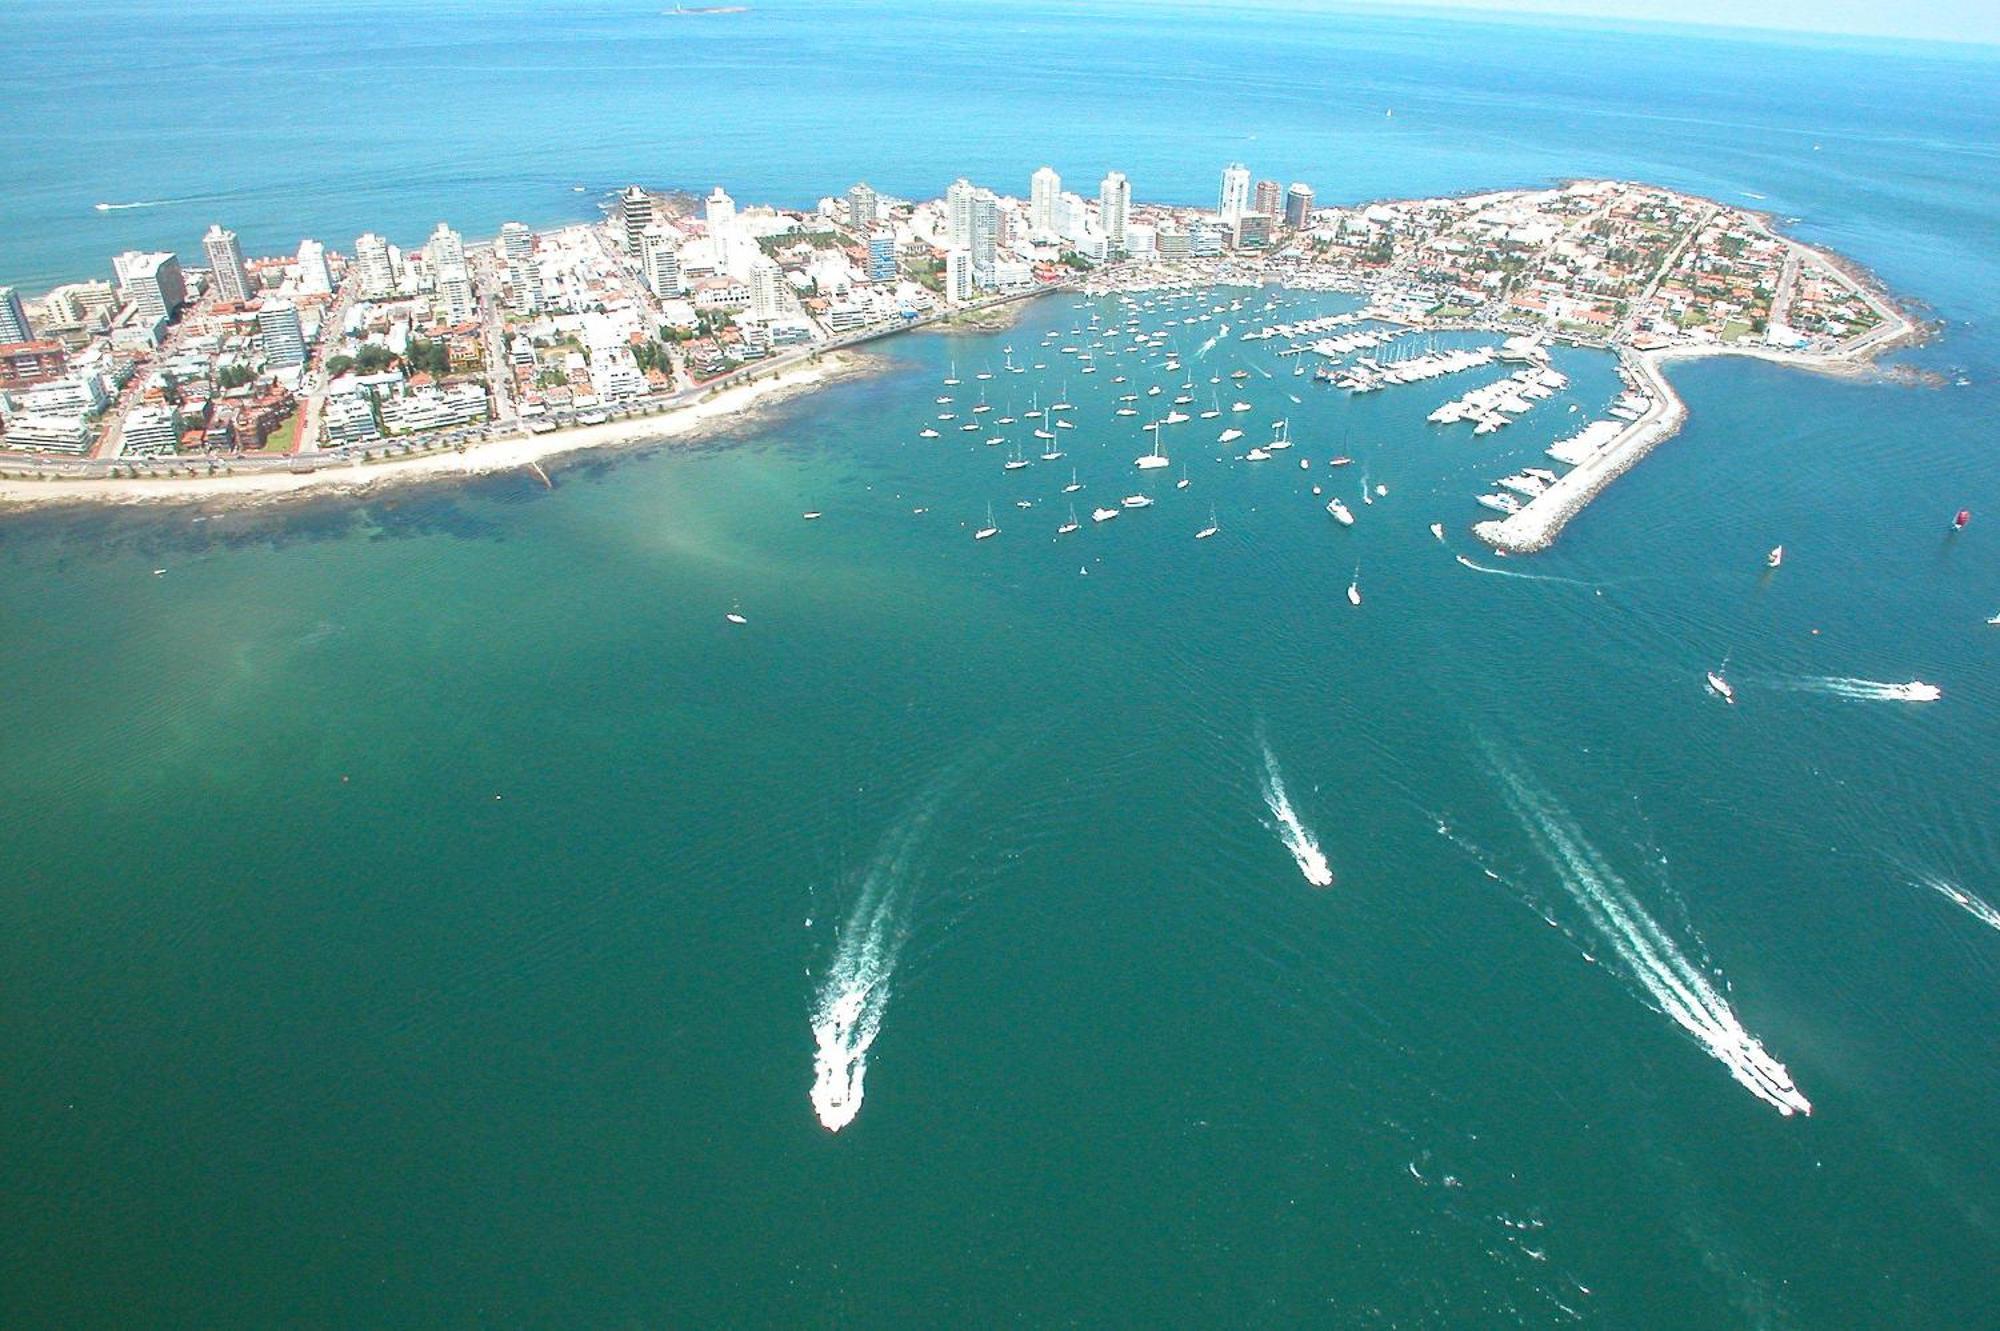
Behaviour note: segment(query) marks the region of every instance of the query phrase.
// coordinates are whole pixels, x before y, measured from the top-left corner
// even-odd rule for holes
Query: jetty
[[[1686,406],[1670,384],[1654,355],[1622,349],[1619,356],[1634,382],[1649,398],[1649,405],[1638,418],[1624,424],[1587,455],[1570,454],[1577,464],[1511,515],[1475,524],[1474,534],[1503,555],[1533,553],[1549,548],[1568,521],[1613,481],[1645,457],[1655,446],[1677,433],[1686,419]]]

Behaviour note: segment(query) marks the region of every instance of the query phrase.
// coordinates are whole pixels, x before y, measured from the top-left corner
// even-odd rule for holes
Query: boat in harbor
[[[1780,545],[1773,548],[1767,555],[1766,560],[1767,568],[1776,569],[1780,567],[1783,559],[1784,547]]]
[[[1351,465],[1352,461],[1351,457],[1340,455],[1329,459],[1329,467],[1342,467]]]
[[[1441,542],[1445,541],[1445,530],[1441,523],[1434,522],[1430,524],[1429,529],[1434,538]]]
[[[1337,497],[1331,497],[1325,507],[1327,513],[1343,526],[1352,526],[1354,522],[1353,514],[1343,502]]]
[[[1708,688],[1726,703],[1733,705],[1736,700],[1733,688],[1723,675],[1720,668],[1706,673],[1706,683]]]
[[[1068,520],[1057,529],[1057,535],[1070,534],[1080,529],[1073,503],[1069,507]]]
[[[1134,494],[1126,497],[1120,502],[1124,508],[1141,508],[1153,506],[1155,501],[1149,496],[1142,494]]]
[[[1970,522],[1970,509],[1960,509],[1952,520],[1951,531],[1963,530]]]
[[[1100,523],[1114,519],[1119,516],[1120,510],[1114,507],[1099,507],[1093,510],[1093,521]]]
[[[1362,602],[1362,598],[1358,584],[1358,564],[1354,576],[1346,593],[1350,605],[1359,606]]]
[[[1023,470],[1032,464],[1023,456],[1017,446],[1013,456],[1006,460],[1002,469],[1009,471]]]
[[[1135,459],[1135,466],[1141,470],[1159,469],[1170,465],[1170,460],[1162,452],[1159,424],[1153,426],[1154,446],[1152,451]]]
[[[1063,493],[1074,493],[1082,488],[1074,467],[1073,466],[1072,478],[1071,482],[1063,487]]]
[[[975,540],[986,540],[998,534],[1000,530],[994,520],[990,502],[987,507],[986,521],[984,526],[974,532]]]
[[[1218,437],[1218,443],[1229,443],[1243,437],[1243,430],[1231,428],[1223,430]],[[1254,451],[1263,452],[1262,448]],[[1268,452],[1264,456],[1269,457]]]
[[[1219,532],[1219,527],[1213,506],[1211,506],[1211,515],[1209,524],[1196,532],[1195,539],[1201,540],[1210,538]]]
[[[1185,463],[1184,463],[1181,477],[1176,481],[1176,489],[1185,489],[1189,487],[1190,481],[1187,475]]]
[[[942,382],[945,386],[956,386],[960,384],[960,380],[957,376],[955,365],[955,360],[950,362],[950,367],[948,375]]]
[[[939,433],[935,428],[927,427],[919,432],[919,437],[932,439],[940,437]]]

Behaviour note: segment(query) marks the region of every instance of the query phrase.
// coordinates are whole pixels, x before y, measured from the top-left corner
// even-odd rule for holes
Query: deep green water
[[[1786,456],[1855,446],[1854,420],[1892,415],[1910,393],[1717,364],[1683,370],[1695,422],[1517,578],[1469,571],[1471,496],[1615,393],[1608,360],[1565,352],[1573,388],[1489,440],[1424,425],[1429,408],[1482,375],[1349,400],[1231,338],[1188,369],[1280,368],[1246,385],[1255,413],[1174,427],[1176,469],[1137,479],[1138,432],[1111,399],[1172,377],[1127,355],[1069,379],[1068,459],[1008,475],[979,435],[916,436],[946,392],[963,408],[1005,344],[1051,368],[983,384],[1001,409],[1065,386],[1042,330],[1084,328],[1092,308],[1053,298],[1004,335],[891,342],[884,367],[709,444],[558,465],[553,493],[528,476],[291,511],[33,516],[6,532],[7,1162],[19,1210],[7,1283],[21,1319],[361,1323],[1102,1322],[1589,1323],[1972,1325],[1987,1293],[1995,933],[1915,880],[1939,874],[1978,892],[1996,865],[1982,755],[1996,740],[1986,628],[1995,579],[1929,521],[1832,522],[1885,484],[1804,479]],[[1662,1012],[1506,799],[1506,772],[1541,789],[1813,1101],[1812,1118],[1781,1118]],[[836,1136],[814,1119],[812,1025],[848,937],[847,960],[886,984],[859,1117]],[[1263,793],[1265,743],[1339,881],[1313,890],[1277,837]],[[1810,676],[1912,677],[1947,686],[1929,709],[1787,688]],[[1233,420],[1258,440],[1282,412],[1300,446],[1260,467],[1204,442]],[[1087,507],[1145,487],[1160,502],[1097,527]],[[1742,702],[1706,698],[1700,673],[1729,653]],[[1056,538],[1071,464],[1083,483],[1084,531]],[[1360,521],[1336,529],[1311,484],[1339,484]],[[1768,578],[1760,554],[1782,538],[1791,559]],[[989,500],[1003,533],[974,543]],[[1360,472],[1391,493],[1361,506]]]
[[[1974,1327],[1993,1320],[2000,934],[1927,882],[2000,903],[1993,754],[2000,749],[2000,482],[1995,481],[2000,97],[1990,54],[1349,16],[1016,7],[942,25],[911,5],[811,11],[774,3],[730,26],[640,27],[631,4],[547,16],[514,9],[208,12],[171,30],[129,6],[0,15],[22,74],[0,91],[23,149],[0,209],[0,282],[81,275],[127,244],[191,244],[218,217],[257,245],[587,213],[569,186],[645,179],[802,203],[856,179],[933,193],[961,170],[1003,187],[1047,158],[1077,180],[1123,164],[1143,197],[1202,200],[1231,156],[1340,200],[1615,172],[1763,205],[1875,270],[1947,325],[1899,364],[1943,373],[1940,389],[1817,379],[1754,363],[1675,366],[1692,420],[1537,559],[1500,562],[1472,544],[1473,497],[1609,400],[1609,362],[1564,352],[1573,388],[1498,436],[1426,426],[1425,413],[1484,374],[1352,399],[1288,376],[1250,381],[1246,444],[1289,415],[1298,448],[1258,467],[1202,444],[1222,422],[1177,426],[1173,469],[1142,482],[1111,377],[1163,378],[1122,359],[1069,381],[1068,458],[1012,475],[970,434],[919,439],[952,361],[962,380],[1114,310],[1044,300],[1006,334],[887,342],[875,371],[688,446],[574,458],[532,475],[267,510],[8,513],[0,538],[0,1325],[852,1325]],[[814,1117],[814,1023],[826,1000],[874,977],[864,1101],[837,1135]],[[1672,1017],[1670,977],[1786,1067],[1814,1113],[1783,1117]],[[1313,889],[1273,829],[1266,753],[1337,878]],[[1928,707],[1837,697],[1827,678],[1941,683]],[[1063,391],[1063,356],[985,384],[996,405]],[[1232,337],[1187,368],[1205,376],[1278,362]],[[1159,504],[1095,527],[1087,509],[1150,485]],[[1211,99],[1216,79],[1282,68],[1253,98]],[[1357,526],[1335,528],[1311,484],[1340,484]],[[192,79],[213,95],[199,119],[163,111]],[[1705,695],[1701,674],[1727,657],[1738,706]],[[1072,462],[1085,530],[1058,539]],[[439,130],[449,111],[482,127],[478,153]],[[188,201],[96,215],[100,199]],[[1033,55],[992,78],[995,49]]]

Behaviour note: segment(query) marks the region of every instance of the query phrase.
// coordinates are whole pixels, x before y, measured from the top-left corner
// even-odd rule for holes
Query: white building
[[[677,297],[685,291],[685,282],[682,271],[678,236],[667,228],[657,225],[647,229],[640,238],[643,277],[649,289],[662,300]]]
[[[109,391],[101,374],[93,372],[74,372],[64,377],[38,385],[16,395],[25,413],[49,416],[88,416],[104,409],[110,402]]]
[[[462,237],[441,220],[427,241],[424,252],[426,262],[435,276],[452,267],[462,268],[466,265]]]
[[[737,218],[736,209],[733,199],[718,185],[707,199],[705,207],[705,218],[709,234],[717,239],[719,244],[733,232]]]
[[[1130,188],[1128,180],[1122,172],[1112,171],[1106,175],[1101,183],[1099,199],[1099,228],[1104,236],[1107,249],[1111,254],[1121,254],[1127,251],[1126,231],[1130,202]]]
[[[329,440],[336,443],[364,443],[380,437],[370,400],[365,393],[330,395],[326,400],[323,413],[325,431]]]
[[[780,266],[768,258],[760,258],[751,265],[749,277],[749,310],[752,318],[767,321],[784,313],[783,276]]]
[[[971,244],[972,222],[972,204],[975,190],[967,178],[961,177],[948,186],[945,196],[946,241],[948,248],[969,248]]]
[[[1222,171],[1218,210],[1222,217],[1233,225],[1240,216],[1250,210],[1251,177],[1247,167],[1240,163],[1232,163]]]
[[[127,251],[114,258],[113,264],[124,299],[136,307],[143,321],[156,326],[169,320],[186,301],[186,287],[177,259],[172,253]]]
[[[990,282],[999,244],[1000,221],[997,196],[991,191],[983,188],[975,191],[971,197],[969,211],[969,247],[972,257],[975,282]]]
[[[300,317],[296,306],[288,301],[266,300],[258,311],[257,322],[267,362],[272,368],[286,368],[302,364],[307,356]]]
[[[476,321],[478,313],[474,286],[464,262],[442,268],[436,276],[436,290],[439,313],[446,324],[454,326]]]
[[[1032,174],[1030,193],[1030,230],[1037,235],[1055,235],[1058,231],[1056,209],[1062,192],[1060,175],[1052,167],[1044,166]]]
[[[397,287],[396,269],[387,240],[374,233],[365,233],[357,238],[355,245],[355,261],[361,276],[361,294],[364,299],[375,300],[387,299],[395,294]]]
[[[969,250],[961,248],[949,249],[945,257],[944,292],[947,299],[957,302],[965,302],[972,299],[974,292],[971,256]]]
[[[303,294],[329,294],[334,288],[325,255],[324,246],[316,240],[304,239],[297,250],[296,262],[298,273],[298,290]]]
[[[121,436],[123,452],[130,454],[155,454],[175,451],[180,431],[178,413],[168,405],[149,405],[137,406],[127,414]]]
[[[212,224],[203,237],[203,249],[210,272],[211,285],[219,300],[239,302],[248,300],[251,295],[251,285],[235,232],[223,229],[219,224]]]
[[[89,450],[93,433],[81,415],[23,414],[14,415],[8,422],[5,437],[0,439],[7,447],[81,454]]]
[[[509,260],[519,260],[531,257],[534,249],[534,237],[530,229],[516,220],[503,223],[499,233],[499,246],[502,254]]]
[[[620,234],[626,252],[636,257],[640,256],[643,235],[657,220],[654,201],[639,185],[633,184],[622,193],[619,203]]]

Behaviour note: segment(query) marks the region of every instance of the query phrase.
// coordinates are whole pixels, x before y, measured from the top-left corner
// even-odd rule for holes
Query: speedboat
[[[1329,467],[1339,467],[1351,465],[1352,460],[1349,456],[1342,455],[1333,457],[1329,461]]]
[[[1271,454],[1262,448],[1252,447],[1245,455],[1245,461],[1259,462],[1271,459]]]
[[[1243,436],[1243,431],[1232,428],[1222,431],[1218,437],[1218,443],[1229,443]],[[1263,452],[1259,449],[1254,451]]]
[[[1783,557],[1784,546],[1780,545],[1773,548],[1767,555],[1766,559],[1767,567],[1773,569],[1780,567]]]
[[[1442,523],[1434,523],[1430,524],[1429,530],[1434,537],[1442,543],[1445,539],[1445,532]]]
[[[818,510],[807,510],[802,515],[803,519],[808,521],[821,519],[823,513]]]
[[[1120,509],[1109,507],[1100,507],[1093,510],[1093,521],[1100,523],[1116,518],[1119,514]]]
[[[939,438],[939,432],[933,428],[927,427],[920,432],[920,437],[925,438]]]
[[[1334,497],[1327,502],[1326,511],[1338,522],[1344,526],[1352,526],[1354,522],[1353,514],[1342,501]]]
[[[1355,581],[1351,582],[1346,594],[1350,605],[1358,606],[1363,602],[1358,586],[1358,572]]]
[[[1936,685],[1914,680],[1904,684],[1893,686],[1892,697],[1897,700],[1916,702],[1928,702],[1938,700],[1942,695],[1942,689]]]
[[[1153,506],[1155,501],[1149,496],[1140,494],[1126,496],[1121,502],[1122,506],[1126,508],[1140,508]]]
[[[747,624],[747,619],[741,614],[733,610],[725,615],[726,622],[736,625],[743,625]]]

